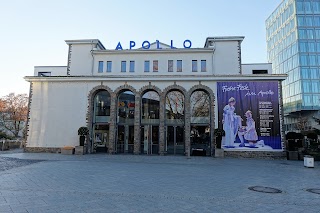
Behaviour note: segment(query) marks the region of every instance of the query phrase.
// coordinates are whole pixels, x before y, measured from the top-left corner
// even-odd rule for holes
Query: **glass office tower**
[[[285,131],[302,130],[319,128],[320,90],[320,0],[283,0],[281,3],[266,21],[267,46],[268,54],[268,61],[273,64],[273,74],[288,74],[288,78],[283,83],[283,99],[285,119]],[[302,129],[298,127],[302,120],[306,120],[306,124]]]

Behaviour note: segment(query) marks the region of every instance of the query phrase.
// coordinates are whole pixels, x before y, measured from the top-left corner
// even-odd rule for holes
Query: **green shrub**
[[[78,130],[78,135],[83,136],[85,136],[89,134],[89,129],[86,127],[80,127]]]

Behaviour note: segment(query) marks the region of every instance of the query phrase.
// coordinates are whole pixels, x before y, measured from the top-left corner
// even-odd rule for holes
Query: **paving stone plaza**
[[[320,163],[315,161],[315,168],[305,168],[302,161],[272,160],[242,159],[230,158],[220,159],[208,157],[193,157],[189,160],[185,157],[171,156],[147,156],[111,155],[99,154],[82,156],[39,153],[16,153],[0,152],[0,212],[126,212],[270,212],[320,212]],[[267,193],[252,191],[247,188],[260,186],[252,189],[266,189]]]

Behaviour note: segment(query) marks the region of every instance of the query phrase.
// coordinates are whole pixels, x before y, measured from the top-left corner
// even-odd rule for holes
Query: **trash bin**
[[[312,156],[308,155],[304,156],[304,166],[308,168],[314,168],[314,158]]]

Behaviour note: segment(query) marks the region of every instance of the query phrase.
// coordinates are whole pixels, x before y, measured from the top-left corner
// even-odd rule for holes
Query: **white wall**
[[[30,113],[30,117],[28,139],[28,147],[62,147],[68,145],[74,146],[79,144],[79,141],[77,131],[80,126],[86,125],[87,102],[86,98],[88,93],[88,86],[83,84],[76,83],[40,82],[33,82],[33,92]]]
[[[239,74],[240,70],[239,53],[239,46],[238,41],[215,41],[212,47],[214,47],[215,51],[213,55],[213,62],[214,66],[213,69],[213,73],[217,75],[235,75]]]
[[[87,82],[83,81],[75,82],[34,82],[32,92],[32,101],[30,110],[29,133],[28,131],[27,147],[53,147],[60,148],[66,146],[75,146],[79,145],[79,139],[77,133],[78,128],[82,126],[86,126],[86,118],[88,102],[87,97],[90,91],[96,86],[101,85],[101,83],[102,82]],[[127,81],[128,85],[132,86],[138,91],[144,86],[148,85],[149,81]],[[152,84],[163,90],[167,87],[173,85],[174,81],[168,80],[164,81],[152,82]],[[188,91],[190,88],[199,83],[198,81],[180,81],[175,84],[182,86]],[[117,81],[104,81],[102,84],[110,87],[113,91],[123,84],[123,82]],[[204,82],[203,84],[209,87],[214,91],[216,91],[216,82]]]
[[[119,50],[117,54],[113,51],[95,54],[94,75],[108,76],[117,75],[179,75],[207,75],[212,74],[212,52],[206,53],[199,53],[191,51],[189,52],[176,52],[175,50],[169,51],[171,52],[162,53],[161,50],[156,52],[146,50],[142,52],[129,52],[127,51],[123,53]],[[99,61],[104,61],[104,73],[98,73],[98,65]],[[150,60],[150,72],[144,72],[144,61]],[[192,60],[197,60],[198,72],[192,72]],[[201,72],[201,60],[206,60],[207,72]],[[106,73],[107,61],[112,61],[112,73]],[[130,65],[130,61],[135,61],[135,73],[129,72]],[[121,72],[121,61],[127,61],[126,65],[127,69],[126,72]],[[153,72],[153,60],[158,60],[158,72]],[[173,60],[173,72],[168,72],[168,60]],[[177,60],[182,60],[182,72],[177,72]]]
[[[95,45],[96,44],[72,44],[71,55],[70,74],[71,75],[92,75],[92,64],[93,58],[91,52],[91,51]]]
[[[215,115],[216,129],[218,122],[218,117],[217,81],[222,80],[248,80],[248,76],[240,76],[238,77],[231,77],[227,79],[215,77],[210,78],[206,77],[199,78],[187,77],[175,80],[170,76],[159,78],[146,78],[142,77],[138,78],[112,78],[114,79],[90,77],[86,78],[82,77],[66,78],[54,78],[40,79],[36,77],[31,77],[26,79],[33,81],[32,88],[29,129],[27,143],[27,147],[52,147],[75,146],[79,144],[77,132],[78,128],[86,125],[86,119],[88,103],[88,94],[93,88],[99,85],[105,85],[114,91],[119,87],[126,83],[134,88],[138,91],[143,87],[149,85],[149,82],[163,91],[167,87],[175,84],[181,86],[187,91],[195,85],[199,85],[199,80],[202,84],[212,89],[215,96],[215,106],[214,111]],[[251,81],[262,79],[270,80],[269,77],[250,76]],[[286,77],[276,77],[283,79]]]
[[[141,49],[127,50],[93,50],[95,43],[78,43],[75,41],[71,45],[71,52],[70,75],[104,75],[108,76],[117,75],[195,75],[235,75],[240,74],[239,47],[239,40],[218,40],[213,42],[213,46],[207,48],[175,49],[168,49],[156,50],[152,49],[146,50]],[[144,72],[144,60],[150,60],[150,72]],[[192,72],[192,60],[198,60],[198,72]],[[98,61],[104,61],[104,73],[98,73]],[[177,72],[177,60],[182,60],[183,66],[183,72]],[[158,66],[159,70],[157,73],[152,70],[153,60],[158,60]],[[168,72],[168,60],[173,60],[174,64],[173,68],[174,72]],[[201,72],[201,60],[206,60],[207,72]],[[112,61],[112,73],[106,73],[107,61]],[[127,61],[127,72],[121,72],[121,61]],[[135,61],[135,72],[129,73],[130,61]]]

